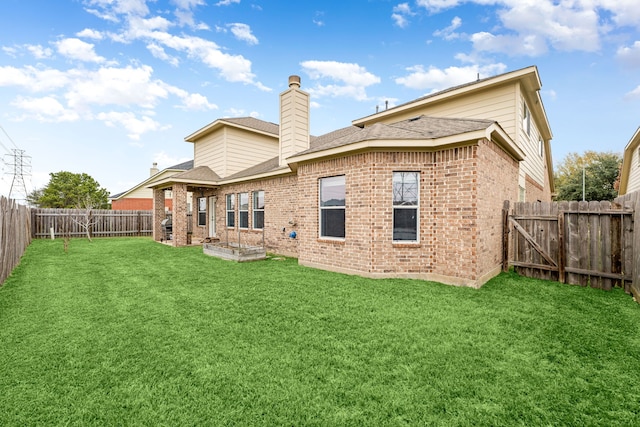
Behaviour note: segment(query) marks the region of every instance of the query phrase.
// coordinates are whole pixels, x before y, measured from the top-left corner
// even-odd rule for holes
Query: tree
[[[575,201],[583,201],[583,173],[584,175],[584,200],[589,201],[612,200],[618,195],[615,186],[617,180],[622,159],[619,154],[611,152],[603,152],[587,151],[581,155],[574,153],[569,153],[557,167],[554,178],[557,195],[556,200]]]
[[[43,188],[37,189],[28,195],[27,199],[29,203],[42,208],[75,208],[81,205],[84,206],[88,204],[95,208],[106,209],[109,207],[108,202],[108,191],[100,187],[99,183],[86,173],[75,173],[63,171],[55,173],[50,173],[50,182]]]

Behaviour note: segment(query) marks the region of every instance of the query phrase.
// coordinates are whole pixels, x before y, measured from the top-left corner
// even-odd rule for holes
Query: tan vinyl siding
[[[508,134],[515,140],[516,128],[516,84],[508,84],[503,86],[458,98],[449,98],[441,101],[428,104],[410,111],[388,117],[388,118],[379,122],[386,123],[395,122],[412,118],[422,114],[435,117],[485,119],[497,121]]]
[[[632,193],[632,192],[640,190],[640,147],[633,150],[630,168],[629,169],[629,177],[626,194]]]
[[[309,95],[305,92],[295,89],[291,89],[281,94],[280,131],[280,164],[284,164],[285,159],[309,148]]]
[[[201,166],[207,166],[220,176],[223,176],[225,171],[225,129],[221,129],[208,135],[194,143],[194,168]]]
[[[273,158],[278,155],[278,141],[276,137],[270,137],[234,128],[228,128],[226,142],[226,168],[224,176],[228,176],[256,165]]]
[[[545,170],[544,150],[541,158],[538,145],[541,136],[533,116],[530,116],[530,132],[528,136],[523,121],[524,110],[523,105],[524,99],[519,92],[518,98],[517,109],[518,136],[515,140],[518,145],[522,148],[525,153],[525,159],[520,165],[522,178],[527,175],[541,186],[544,186]],[[527,104],[527,108],[531,111],[531,107]]]

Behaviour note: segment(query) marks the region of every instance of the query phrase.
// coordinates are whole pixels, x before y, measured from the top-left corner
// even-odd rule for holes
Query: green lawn
[[[0,290],[0,425],[168,425],[285,425],[289,426],[396,425],[640,425],[640,306],[620,290],[609,292],[528,279],[509,274],[499,276],[478,290],[410,280],[372,280],[299,267],[294,259],[276,259],[240,264],[204,256],[200,247],[171,248],[141,237],[116,239],[72,240],[66,254],[61,241],[34,240],[15,272]]]

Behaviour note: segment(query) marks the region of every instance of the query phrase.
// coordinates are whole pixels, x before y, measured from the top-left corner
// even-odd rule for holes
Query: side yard
[[[478,290],[410,280],[374,280],[300,267],[292,259],[274,258],[259,262],[239,264],[204,256],[200,247],[176,248],[158,244],[145,237],[71,241],[66,254],[61,240],[34,240],[0,293],[0,425],[457,425],[634,425],[640,416],[640,307],[619,288],[610,292],[521,277],[505,272]]]

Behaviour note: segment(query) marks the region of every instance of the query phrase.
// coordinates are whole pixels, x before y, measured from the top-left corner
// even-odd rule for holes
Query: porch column
[[[188,231],[187,216],[188,213],[187,208],[187,184],[173,184],[173,215],[172,219],[173,243],[174,246],[187,246],[187,229]]]
[[[162,189],[158,189],[154,188],[153,191],[153,239],[156,241],[160,241],[164,237],[163,230],[161,225],[161,221],[166,218],[165,209],[165,191]]]

